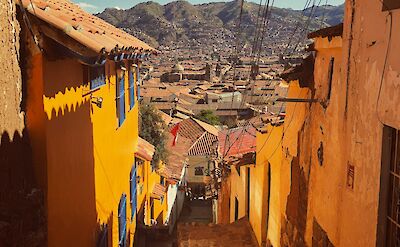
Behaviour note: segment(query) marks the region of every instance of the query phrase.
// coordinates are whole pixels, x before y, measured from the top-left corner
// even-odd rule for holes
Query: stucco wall
[[[188,166],[187,171],[187,179],[188,183],[204,183],[205,173],[208,168],[208,163],[209,161],[207,157],[205,156],[189,156]],[[203,167],[204,176],[195,175],[195,168],[198,167]]]
[[[238,200],[238,219],[243,218],[241,217],[246,217],[246,211],[247,207],[246,203],[247,197],[247,167],[243,166],[241,167],[240,168],[240,177],[239,175],[236,169],[237,168],[232,167],[230,177],[231,182],[230,183],[230,194],[231,192],[230,201],[230,222],[234,222],[235,220],[235,198],[239,199]]]
[[[28,128],[32,138],[37,178],[46,192],[46,204],[48,212],[48,246],[84,246],[95,245],[101,224],[108,224],[110,241],[114,246],[118,245],[118,207],[122,193],[127,194],[127,238],[133,240],[136,225],[135,221],[131,221],[130,192],[130,173],[134,163],[134,154],[136,150],[138,133],[138,106],[137,101],[133,109],[129,110],[129,94],[125,92],[125,100],[126,118],[122,126],[118,127],[115,99],[116,95],[115,70],[113,61],[106,63],[107,84],[91,94],[95,97],[102,97],[103,101],[101,109],[91,103],[88,84],[83,71],[83,65],[73,58],[54,58],[50,60],[46,55],[36,54],[31,57],[31,65],[28,71],[29,93],[27,102],[28,114]],[[44,44],[48,52],[55,54],[54,50],[49,50],[52,46],[47,40]],[[128,88],[128,76],[126,72],[125,83],[125,88]]]
[[[15,2],[10,0],[0,0],[0,16],[2,17],[0,21],[0,28],[1,32],[0,39],[0,86],[1,90],[0,97],[0,135],[7,131],[10,139],[12,140],[14,136],[14,132],[18,132],[21,137],[24,126],[24,116],[21,112],[22,86],[22,81],[21,70],[19,65],[20,55],[20,46],[19,41],[20,25],[16,18],[16,9]]]
[[[400,31],[395,27],[400,18],[400,9],[392,11],[392,20],[388,11],[382,12],[382,3],[378,1],[369,1],[355,0],[346,2],[345,28],[344,40],[350,40],[344,46],[344,67],[349,70],[343,76],[343,83],[348,89],[347,111],[345,116],[347,120],[344,127],[346,131],[345,142],[346,159],[341,168],[346,169],[347,163],[355,167],[354,190],[344,190],[341,200],[343,201],[340,217],[340,246],[375,246],[381,161],[382,133],[383,123],[400,130],[400,117],[399,113],[400,97],[400,61],[397,56],[400,48]],[[392,32],[390,30],[392,22]]]
[[[250,223],[256,236],[257,240],[260,245],[270,242],[274,246],[279,246],[280,234],[280,224],[281,218],[280,207],[281,170],[282,152],[281,143],[283,130],[283,126],[277,126],[275,127],[269,126],[267,133],[257,133],[257,155],[256,166],[251,170],[252,178],[251,186],[252,190],[250,204],[251,209],[250,214]]]

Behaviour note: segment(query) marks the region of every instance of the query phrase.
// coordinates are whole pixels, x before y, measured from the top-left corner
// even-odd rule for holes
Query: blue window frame
[[[125,247],[126,245],[126,232],[127,228],[126,211],[126,194],[122,194],[119,204],[118,213],[118,217],[119,237],[119,247]]]
[[[90,89],[93,90],[98,88],[106,84],[105,68],[104,64],[103,66],[89,67],[88,68],[88,77],[90,85]]]
[[[116,91],[117,96],[116,98],[117,110],[117,114],[119,127],[122,126],[123,123],[125,119],[125,74],[123,69],[121,75],[123,76],[118,75],[118,72],[117,75],[117,84]]]
[[[130,195],[131,213],[131,221],[132,221],[136,212],[137,206],[137,185],[136,181],[137,173],[136,165],[133,165],[131,172],[130,181]]]
[[[140,86],[141,82],[140,73],[139,65],[136,69],[137,81],[137,97],[139,101],[140,99]]]
[[[133,70],[132,66],[129,66],[129,95],[130,109],[132,109],[134,107],[135,103],[135,91],[134,93],[135,86]]]

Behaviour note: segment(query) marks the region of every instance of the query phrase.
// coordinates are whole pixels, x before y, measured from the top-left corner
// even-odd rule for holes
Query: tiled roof
[[[182,136],[188,139],[193,143],[202,136],[205,131],[201,126],[196,123],[197,122],[190,118],[177,123],[179,124],[179,130],[178,132],[179,136]]]
[[[315,38],[320,37],[322,38],[327,37],[342,36],[343,34],[343,23],[340,23],[340,24],[333,26],[321,29],[314,32],[308,34],[308,38]]]
[[[228,164],[238,167],[242,166],[255,164],[256,160],[256,153],[254,152],[249,152],[249,153],[237,155],[235,156],[228,156],[230,157],[225,160],[229,163]]]
[[[219,132],[217,128],[209,124],[197,119],[193,118],[194,121],[198,124],[206,131],[212,134],[213,135],[218,136]]]
[[[95,52],[119,53],[123,52],[124,54],[139,53],[150,53],[155,51],[154,49],[145,43],[121,30],[109,24],[103,20],[84,11],[77,5],[67,0],[22,0],[22,6],[31,14],[50,25],[63,32],[71,38]]]
[[[167,148],[169,155],[168,162],[164,166],[160,168],[157,172],[168,180],[171,184],[175,184],[180,180],[182,173],[183,168],[187,162],[187,157],[188,151],[191,145],[191,141],[183,137],[179,137],[174,146],[173,144],[174,136],[170,134],[168,139]]]
[[[164,122],[167,126],[171,123],[172,119],[172,117],[165,113],[159,110],[157,110],[158,114],[160,114],[161,117]]]
[[[226,157],[233,156],[254,152],[256,151],[256,131],[254,127],[250,125],[246,126],[228,130],[221,131],[218,137],[220,149],[219,149],[221,154]]]
[[[149,161],[151,161],[155,151],[155,147],[151,144],[145,140],[139,137],[138,141],[138,145],[137,152],[135,153],[136,155]]]
[[[166,188],[162,185],[158,183],[156,183],[153,188],[151,194],[151,196],[157,198],[162,198],[160,197],[164,196],[165,192],[166,192]]]
[[[190,149],[189,151],[189,155],[192,156],[202,156],[209,155],[217,151],[212,149],[213,148],[213,144],[214,142],[218,142],[218,136],[212,134],[208,132],[205,132],[193,145]]]

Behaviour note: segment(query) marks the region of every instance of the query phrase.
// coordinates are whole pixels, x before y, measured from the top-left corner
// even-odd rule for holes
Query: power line
[[[237,28],[236,41],[236,46],[235,55],[233,58],[233,87],[235,87],[236,82],[237,64],[239,57],[239,52],[241,52],[239,47],[240,45],[241,31],[241,26],[243,15],[244,0],[241,0],[240,6],[240,10],[239,14],[238,21],[236,28]],[[233,88],[231,103],[230,110],[234,109],[233,108],[235,94],[235,90]],[[229,134],[230,134],[228,130],[225,141],[225,148],[228,138]]]
[[[317,6],[315,8],[315,4],[316,0],[314,0],[312,8],[310,12],[310,15],[306,24],[306,26],[304,30],[303,28],[303,32],[307,33],[313,17],[315,13],[315,12],[320,5],[322,1],[323,0],[319,0],[319,2]],[[293,50],[294,53],[297,49],[299,44],[300,44],[301,40],[301,36],[300,36],[296,45],[294,49]]]
[[[261,36],[257,35],[259,31],[257,27],[255,31],[256,32],[255,37],[259,37],[259,41],[260,43],[258,47],[258,39],[255,39],[255,43],[253,44],[253,48],[255,48],[258,55],[254,56],[254,50],[252,50],[252,56],[253,54],[252,63],[252,67],[254,63],[254,65],[257,66],[261,53],[262,45],[264,37],[263,37],[268,26],[271,15],[272,9],[274,2],[274,0],[272,0],[272,3],[270,7],[270,0],[266,0],[264,13],[261,22],[261,26],[259,27],[261,31]],[[250,121],[246,126],[242,127],[242,131],[241,132],[234,142],[226,149],[226,145],[228,138],[230,135],[230,131],[227,132],[227,136],[225,142],[225,146],[224,151],[223,158],[225,158],[228,153],[233,146],[242,136],[246,131],[247,127],[251,125]],[[239,108],[241,108],[244,104],[244,100],[243,98]],[[255,83],[253,79],[252,92],[254,91]],[[241,147],[243,140],[243,138],[238,146]],[[259,11],[260,9],[261,5],[260,7],[259,5]],[[262,3],[260,0],[260,4]],[[233,98],[232,96],[232,100],[233,102]]]
[[[375,109],[377,116],[378,119],[381,124],[385,124],[381,121],[379,114],[379,111],[378,111],[383,85],[388,60],[389,52],[391,46],[393,23],[393,18],[392,13],[390,10],[388,15],[390,18],[390,27],[389,31],[388,42],[385,56],[383,69],[381,78],[380,83],[377,100],[376,101],[376,109]]]
[[[284,52],[280,51],[280,52],[282,55],[283,56],[287,51],[290,45],[291,45],[292,39],[295,35],[300,26],[300,24],[302,20],[303,19],[299,18],[295,27],[295,28],[292,33],[289,37],[289,41],[284,50],[282,51]],[[304,6],[302,12],[302,17],[304,17],[306,9],[309,8],[310,4],[311,4],[311,0],[307,0],[307,1]]]

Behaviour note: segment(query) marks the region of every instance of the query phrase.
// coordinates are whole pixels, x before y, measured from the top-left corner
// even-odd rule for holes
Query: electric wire
[[[289,41],[284,50],[282,51],[281,49],[279,53],[283,54],[282,55],[286,54],[286,53],[290,46],[292,41],[292,39],[295,35],[297,31],[300,27],[302,20],[302,18],[299,18],[296,24],[295,28],[289,37]],[[308,9],[311,3],[311,0],[307,0],[302,11],[302,17],[304,17],[306,9]]]
[[[255,40],[255,43],[253,47],[255,46],[257,54],[255,58],[253,55],[252,65],[258,66],[260,59],[264,37],[265,33],[268,28],[268,25],[272,15],[272,9],[275,1],[273,0],[272,0],[272,4],[270,6],[270,0],[269,0],[264,3],[266,4],[263,17],[262,20],[262,24],[260,27],[261,31],[261,35],[259,41]],[[239,139],[241,140],[239,144],[239,149],[241,148],[243,141],[241,138],[245,132],[249,132],[246,129],[252,125],[252,124],[253,123],[249,122],[244,126],[242,127],[242,131],[231,145],[230,144],[227,150],[226,147],[226,141],[225,144],[225,149],[224,147],[225,154],[223,155],[223,159],[228,154],[230,150],[233,146]],[[253,81],[251,98],[252,99],[253,94],[255,86],[256,85],[254,80],[251,81]],[[242,99],[241,106],[243,105],[245,101],[243,100]],[[257,28],[256,30],[256,35],[254,36],[258,36],[257,33]],[[282,103],[281,110],[283,106],[283,104]],[[231,133],[227,133],[228,136]]]
[[[389,11],[388,17],[390,17],[390,22],[388,38],[388,42],[385,54],[383,69],[382,74],[380,79],[380,83],[376,103],[375,109],[378,120],[381,124],[384,124],[380,117],[378,109],[379,108],[381,95],[382,90],[384,82],[384,78],[386,74],[388,60],[390,48],[391,46],[392,37],[393,21],[393,16],[391,11]]]
[[[317,6],[315,6],[315,4],[316,0],[314,0],[313,5],[310,12],[310,15],[306,24],[306,26],[302,31],[302,33],[308,33],[310,24],[311,24],[312,19],[315,13],[315,12],[320,5],[322,1],[323,0],[319,0],[319,2]],[[301,43],[301,35],[298,39],[298,42],[297,42],[295,47],[292,52],[296,52],[297,49],[299,44]]]
[[[242,131],[236,139],[227,147],[227,143],[231,142],[230,141],[229,138],[232,131],[231,129],[228,130],[226,136],[224,146],[224,151],[223,158],[225,158],[228,154],[230,150],[233,146],[241,137],[244,133],[246,131],[247,127],[251,125],[249,122],[247,125],[242,128]],[[259,30],[258,29],[264,30],[269,16],[268,14],[269,10],[269,6],[270,0],[265,1],[265,7],[264,14],[261,21],[261,25],[255,30],[255,37],[260,37],[258,35]],[[260,56],[260,48],[257,47],[258,41],[256,38],[254,40],[253,49],[255,46],[257,53],[256,57],[254,57],[254,50],[252,50],[252,56],[254,60]],[[244,106],[245,101],[242,97],[241,105],[240,103],[239,109],[240,109]],[[234,93],[233,91],[232,100],[232,107],[230,108],[233,108]],[[251,91],[254,91],[255,83],[254,82],[252,87],[254,89]],[[261,6],[259,6],[259,12],[261,12],[260,9]],[[262,1],[260,1],[261,5]],[[236,78],[235,76],[234,81]],[[263,33],[262,31],[261,34]]]

